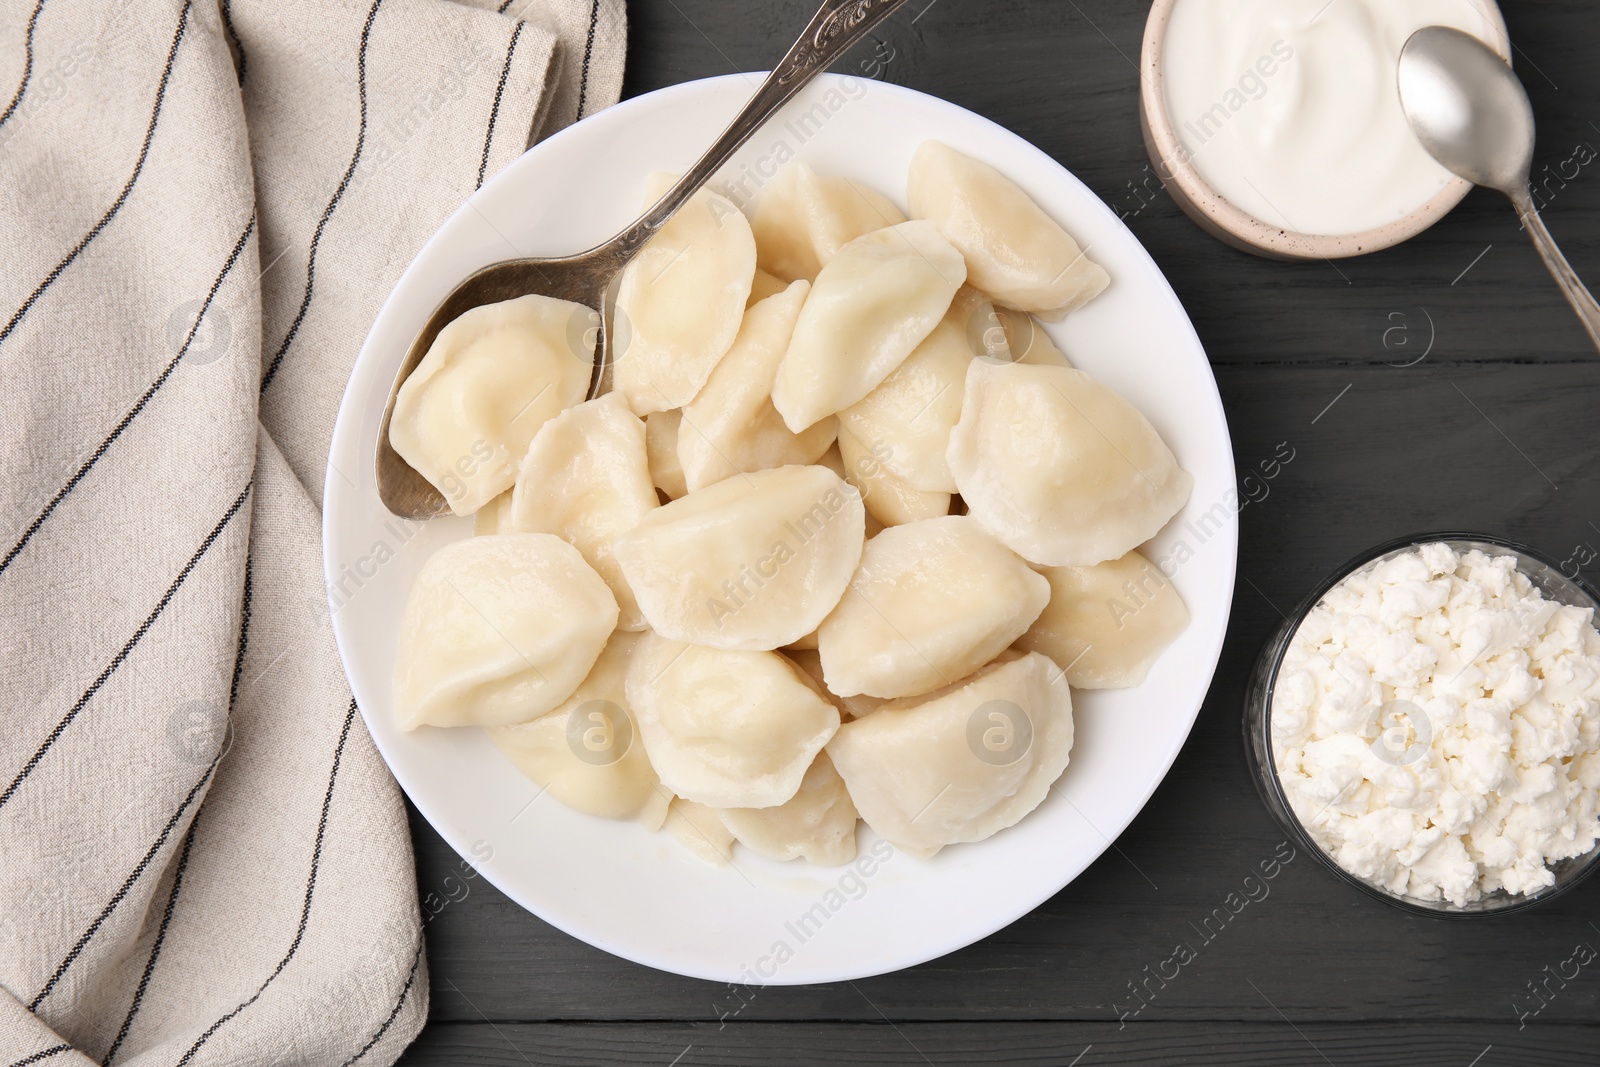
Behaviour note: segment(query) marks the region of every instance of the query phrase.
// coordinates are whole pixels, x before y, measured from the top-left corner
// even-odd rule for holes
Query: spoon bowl
[[[1402,49],[1398,71],[1399,95],[1410,126],[1426,149],[1446,168],[1475,184],[1498,190],[1510,198],[1543,260],[1595,344],[1600,349],[1600,306],[1574,271],[1542,221],[1528,187],[1535,142],[1535,123],[1531,105],[1521,81],[1502,59],[1480,40],[1453,28],[1433,26],[1416,31]]]

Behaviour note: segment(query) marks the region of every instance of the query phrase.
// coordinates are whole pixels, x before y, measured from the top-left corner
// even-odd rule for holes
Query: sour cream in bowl
[[[1432,159],[1410,130],[1400,105],[1396,76],[1399,54],[1410,34],[1427,25],[1447,25],[1474,34],[1506,57],[1510,48],[1502,16],[1490,0],[1156,0],[1147,26],[1142,69],[1142,120],[1151,157],[1177,202],[1206,229],[1236,247],[1277,258],[1334,258],[1362,254],[1396,244],[1424,230],[1458,203],[1471,186]]]

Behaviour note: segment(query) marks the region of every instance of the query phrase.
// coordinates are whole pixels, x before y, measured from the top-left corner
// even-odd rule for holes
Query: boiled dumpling
[[[843,782],[825,752],[818,754],[794,796],[780,806],[759,809],[731,808],[720,811],[723,823],[741,844],[766,857],[783,862],[799,858],[824,866],[842,866],[855,858],[857,813]]]
[[[1016,361],[1010,349],[1010,338],[1004,314],[1021,314],[998,306],[968,283],[958,290],[946,319],[961,327],[972,355],[1006,363]]]
[[[613,371],[614,386],[639,416],[680,407],[695,397],[736,337],[753,283],[756,261],[755,243],[747,220],[734,204],[709,189],[702,189],[651,239],[624,271],[617,299],[617,356]]]
[[[680,798],[675,798],[671,803],[665,821],[665,829],[684,847],[706,862],[720,866],[730,863],[735,837],[722,821],[720,812],[710,807]]]
[[[609,588],[575,548],[554,535],[521,533],[469,538],[446,545],[426,561],[414,584],[401,621],[395,688],[397,722],[405,731],[421,726],[498,726],[527,721],[550,712],[570,696],[589,673],[617,622],[618,608]]]
[[[840,724],[837,710],[814,691],[783,656],[770,652],[732,652],[676,642],[652,633],[644,638],[629,667],[626,691],[650,759],[662,782],[679,797],[714,807],[773,808],[794,796],[809,765]]]
[[[960,417],[967,366],[976,355],[970,345],[967,316],[952,306],[952,311],[916,349],[882,383],[860,401],[838,414],[842,430],[857,442],[883,443],[883,468],[910,489],[921,492],[951,494],[957,490],[946,457],[950,432]]]
[[[934,140],[922,143],[912,160],[908,184],[908,198],[913,218],[930,220],[965,257],[971,284],[1002,304],[1049,318],[1057,318],[1093,299],[1109,285],[1109,275],[1017,185],[994,168]]]
[[[1063,367],[994,364],[976,359],[969,367],[963,412],[951,436],[948,458],[960,492],[975,520],[1024,558],[1044,566],[1086,566],[1119,557],[1153,537],[1186,503],[1194,482],[1144,416],[1123,398],[1082,371]]]
[[[668,411],[653,412],[646,419],[646,442],[649,467],[654,485],[671,499],[676,499],[688,493],[685,478],[677,453],[677,445],[682,413],[679,408]]]
[[[827,688],[819,651],[815,649],[791,648],[785,650],[783,654],[803,672],[814,684],[815,689],[838,708],[844,721],[868,715],[886,702],[883,698],[860,695],[841,697]]]
[[[552,711],[532,721],[488,730],[489,738],[521,772],[567,806],[601,817],[623,820],[637,819],[651,830],[659,829],[666,815],[670,793],[661,787],[644,749],[626,702],[624,676],[639,635],[618,632],[611,638],[589,674],[569,698]]]
[[[574,544],[610,587],[620,608],[619,627],[630,632],[645,629],[644,618],[614,556],[615,539],[633,528],[660,504],[648,468],[645,424],[633,415],[620,395],[612,393],[567,410],[545,424],[532,441],[513,496],[510,526],[514,531],[556,534]]]
[[[967,274],[961,255],[927,222],[911,222],[867,234],[845,245],[818,276],[796,326],[774,386],[772,401],[791,429],[798,432],[862,399],[907,358],[943,318]]]
[[[474,536],[487,536],[511,531],[509,527],[509,518],[513,492],[508,491],[491,500],[475,513],[473,529]]]
[[[864,509],[858,494],[828,469],[815,466],[792,466],[734,476],[653,511],[636,529],[618,541],[615,554],[651,628],[669,638],[726,649],[755,651],[780,648],[809,634],[836,605],[860,559],[864,538]]]
[[[1009,308],[995,307],[995,313],[1003,325],[1009,351],[1009,357],[1000,361],[1035,365],[1072,366],[1071,362],[1061,351],[1041,325],[1029,314]]]
[[[980,841],[1019,821],[1040,804],[1067,764],[1074,735],[1070,691],[1058,668],[1043,655],[1033,654],[1004,659],[934,696],[890,703],[871,715],[844,725],[826,748],[863,819],[880,835],[898,847],[925,854],[954,843]]]
[[[966,516],[946,516],[887,529],[867,543],[861,564],[839,604],[819,629],[819,649],[828,688],[837,694],[898,698],[930,692],[968,675],[1002,652],[1027,630],[1048,603],[1050,583]]]
[[[837,434],[837,424],[829,418],[798,435],[791,432],[771,404],[770,395],[777,371],[810,286],[798,281],[783,292],[751,307],[732,349],[717,366],[701,393],[683,409],[676,451],[690,492],[742,472],[785,466],[811,464],[827,451]]]
[[[1124,688],[1141,684],[1158,656],[1185,630],[1191,617],[1172,583],[1139,552],[1131,552],[1120,559],[1088,567],[1045,568],[1042,572],[1051,585],[1051,601],[1041,616],[1017,643],[1018,647],[1048,655],[1063,668],[1071,686],[1082,689]]]
[[[944,492],[926,492],[913,489],[887,469],[886,460],[892,453],[892,447],[880,440],[873,441],[870,447],[842,424],[838,442],[840,458],[849,482],[858,488],[871,518],[886,527],[947,515],[951,507],[951,494]]]
[[[591,316],[591,310],[567,301],[531,295],[470,309],[442,329],[422,360],[396,393],[389,433],[392,447],[414,469],[438,489],[456,515],[470,515],[512,486],[531,439],[543,423],[565,408],[584,400],[593,371],[593,339],[581,340],[569,327],[575,316]]]
[[[898,207],[874,189],[845,178],[820,175],[800,161],[786,166],[762,195],[751,220],[761,268],[780,279],[812,281],[845,244],[864,234],[908,221]]]

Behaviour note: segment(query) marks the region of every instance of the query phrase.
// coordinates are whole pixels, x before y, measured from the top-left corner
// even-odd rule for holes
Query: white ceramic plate
[[[1190,506],[1146,550],[1158,561],[1170,561],[1194,622],[1137,690],[1075,693],[1077,737],[1069,768],[1042,806],[1019,824],[982,843],[949,848],[929,862],[895,853],[863,827],[861,866],[836,869],[770,862],[739,848],[732,868],[709,867],[665,835],[588,816],[545,798],[476,729],[399,731],[392,722],[390,689],[402,608],[416,573],[433,550],[470,533],[471,522],[449,518],[415,525],[389,516],[376,497],[372,453],[387,393],[409,341],[447,290],[476,268],[513,255],[564,255],[596,245],[633,219],[649,172],[686,169],[747,100],[759,77],[740,75],[684,84],[618,105],[542,143],[504,170],[449,219],[412,263],[379,314],[358,360],[338,416],[325,495],[324,543],[337,643],[368,727],[401,786],[437,831],[507,896],[553,925],[610,953],[681,975],[728,982],[795,984],[853,979],[911,966],[976,942],[1036,907],[1082,872],[1134,818],[1166,773],[1192,727],[1220,653],[1233,591],[1237,541],[1234,469],[1226,422],[1209,364],[1180,303],[1140,244],[1091,191],[1044,154],[1005,130],[959,107],[907,89],[833,75],[822,79],[746,147],[723,174],[752,193],[782,159],[796,154],[818,169],[869,182],[902,202],[909,159],[922,140],[935,137],[997,166],[1073,232],[1115,279],[1106,293],[1051,332],[1072,360],[1128,397],[1150,418],[1197,481]]]

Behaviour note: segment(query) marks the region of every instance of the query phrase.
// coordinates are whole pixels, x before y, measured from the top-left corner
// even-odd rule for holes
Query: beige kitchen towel
[[[331,425],[355,355],[381,303],[418,247],[462,200],[539,136],[617,100],[626,38],[622,0],[13,0],[0,6],[0,696],[0,1064],[382,1064],[394,1061],[427,1015],[427,974],[404,808],[355,708],[333,646],[321,571],[319,511]]]

